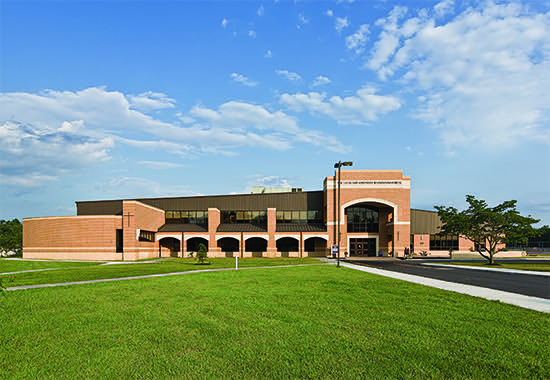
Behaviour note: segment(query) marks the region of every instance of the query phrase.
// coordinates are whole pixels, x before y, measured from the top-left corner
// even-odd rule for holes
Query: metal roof
[[[326,226],[322,224],[308,224],[286,223],[277,223],[276,228],[276,232],[326,232],[327,230]]]
[[[208,227],[195,224],[183,223],[172,223],[168,224],[165,224],[159,228],[158,232],[208,232]]]
[[[217,229],[217,232],[267,232],[267,225],[257,225],[245,223],[241,224],[234,224],[226,223],[224,224],[220,224]]]
[[[267,208],[276,208],[280,210],[293,210],[297,211],[316,210],[324,210],[324,191],[309,191],[307,192],[272,193],[262,194],[244,194],[209,196],[181,197],[163,198],[147,198],[131,199],[165,210],[205,211],[209,208],[216,208],[220,210],[227,210],[231,211],[244,210],[267,210]],[[122,204],[123,200],[103,200],[101,201],[77,201],[77,215],[122,215]]]

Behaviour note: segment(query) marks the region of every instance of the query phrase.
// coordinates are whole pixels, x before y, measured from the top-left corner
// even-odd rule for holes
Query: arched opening
[[[246,240],[245,245],[245,251],[250,252],[252,252],[252,256],[255,257],[262,257],[263,252],[267,251],[267,245],[268,243],[266,239],[257,237],[253,237]]]
[[[234,257],[234,253],[238,253],[240,249],[240,247],[239,240],[235,238],[229,237],[226,237],[222,238],[217,241],[217,245],[221,250],[221,251],[225,253],[226,257]]]
[[[306,238],[304,245],[304,249],[309,257],[323,257],[327,256],[328,251],[327,250],[327,240],[319,237],[312,237],[307,239]]]
[[[282,257],[287,257],[289,256],[289,252],[298,252],[299,250],[299,240],[295,238],[291,237],[283,237],[285,238],[281,238],[276,241],[277,252],[280,252]]]
[[[199,250],[199,246],[200,244],[204,244],[208,250],[209,247],[207,239],[199,237],[193,237],[195,238],[191,238],[186,242],[187,252],[196,252]]]
[[[160,239],[159,243],[160,251],[160,257],[179,257],[180,249],[180,241],[172,237],[167,237]]]

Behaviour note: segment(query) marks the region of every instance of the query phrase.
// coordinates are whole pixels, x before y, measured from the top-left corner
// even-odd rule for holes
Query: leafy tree
[[[199,264],[203,264],[207,263],[207,249],[205,245],[201,243],[200,245],[199,243],[199,249],[196,255],[197,260]]]
[[[526,242],[530,236],[536,236],[539,232],[531,225],[540,222],[530,216],[526,217],[520,215],[516,208],[517,200],[506,201],[494,207],[489,207],[485,200],[479,200],[468,194],[466,198],[470,208],[459,212],[455,207],[435,206],[442,223],[441,234],[458,234],[473,242],[478,253],[492,264],[494,263],[494,256],[502,249],[497,249],[498,245],[511,242]]]
[[[14,219],[10,221],[4,220],[0,220],[0,256],[6,256],[9,252],[14,252],[19,255],[22,253],[22,224],[18,219]]]

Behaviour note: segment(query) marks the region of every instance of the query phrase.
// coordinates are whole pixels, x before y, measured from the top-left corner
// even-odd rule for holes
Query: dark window
[[[123,229],[117,229],[116,232],[116,252],[118,253],[122,253],[123,251]]]
[[[170,211],[166,211],[165,215],[166,223],[180,223],[187,224],[208,225],[208,211],[182,211],[172,210]]]
[[[300,224],[315,223],[323,223],[323,213],[319,210],[290,210],[284,210],[280,211],[278,210],[276,214],[277,223],[296,223]]]
[[[429,249],[432,250],[450,250],[448,249],[458,250],[458,235],[448,235],[430,234],[430,240]]]
[[[260,225],[267,224],[267,211],[252,210],[240,211],[229,211],[225,210],[221,212],[221,219],[222,223],[227,224],[253,224]]]
[[[375,233],[379,232],[379,212],[377,207],[371,206],[353,206],[347,208],[345,212],[347,216],[347,232],[371,232]]]
[[[155,238],[155,233],[150,231],[140,230],[139,233],[139,238],[138,240],[142,242],[153,242]]]

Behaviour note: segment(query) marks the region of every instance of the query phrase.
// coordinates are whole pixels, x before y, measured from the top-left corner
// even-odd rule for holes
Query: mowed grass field
[[[127,379],[190,378],[244,378],[263,379],[304,378],[357,379],[361,378],[518,379],[550,379],[550,315],[513,306],[333,266],[314,265],[306,266],[203,273],[125,281],[4,292],[0,293],[0,379],[28,379],[121,378]]]
[[[209,258],[210,265],[196,265],[196,259],[190,258],[171,258],[158,261],[147,260],[136,262],[117,263],[106,265],[102,262],[83,262],[37,261],[23,260],[25,261],[0,260],[0,273],[46,268],[49,270],[14,274],[10,276],[6,275],[2,276],[5,280],[8,287],[12,287],[25,285],[52,284],[68,282],[139,276],[210,269],[235,268],[235,258]],[[249,267],[310,264],[322,264],[317,258],[246,258],[237,260],[240,268]]]

